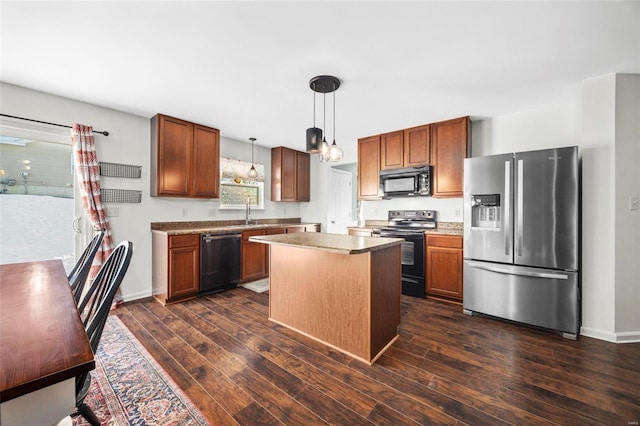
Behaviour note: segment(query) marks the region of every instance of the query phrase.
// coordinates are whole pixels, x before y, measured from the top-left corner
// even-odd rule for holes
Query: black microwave
[[[380,183],[380,192],[384,198],[401,197],[418,196],[431,196],[431,171],[430,166],[424,166],[422,167],[417,167],[383,170],[379,171]]]

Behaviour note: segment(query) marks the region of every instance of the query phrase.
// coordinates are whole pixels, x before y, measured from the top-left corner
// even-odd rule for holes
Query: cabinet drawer
[[[287,227],[286,229],[286,233],[290,233],[305,232],[305,226],[293,226],[291,227]]]
[[[270,229],[266,229],[266,235],[271,235],[282,234],[286,233],[286,229],[284,228],[268,228]]]
[[[462,249],[463,245],[463,239],[461,236],[449,235],[427,235],[427,246],[432,246]]]
[[[191,246],[198,245],[200,236],[197,234],[191,234],[189,235],[178,235],[169,237],[169,248],[173,248]]]
[[[257,229],[255,230],[246,230],[242,232],[242,239],[243,241],[247,241],[251,236],[255,236],[266,235],[266,230],[264,229]],[[261,243],[256,243],[259,244]]]

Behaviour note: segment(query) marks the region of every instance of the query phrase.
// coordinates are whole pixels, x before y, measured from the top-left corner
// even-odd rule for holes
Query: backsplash
[[[376,220],[387,220],[389,210],[437,210],[436,222],[463,222],[463,198],[444,198],[420,197],[418,198],[394,198],[389,200],[369,201],[361,201],[362,216],[365,221]]]

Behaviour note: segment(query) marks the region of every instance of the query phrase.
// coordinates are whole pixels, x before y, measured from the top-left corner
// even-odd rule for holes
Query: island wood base
[[[381,249],[357,254],[344,254],[293,246],[270,244],[270,255],[269,319],[332,347],[370,365],[395,341],[401,318],[401,275],[400,244]]]

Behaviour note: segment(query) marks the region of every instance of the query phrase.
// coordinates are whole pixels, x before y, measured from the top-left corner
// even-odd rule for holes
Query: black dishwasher
[[[227,289],[236,287],[240,279],[241,245],[241,233],[227,233],[223,234],[201,234],[200,265],[200,295],[207,294]]]

